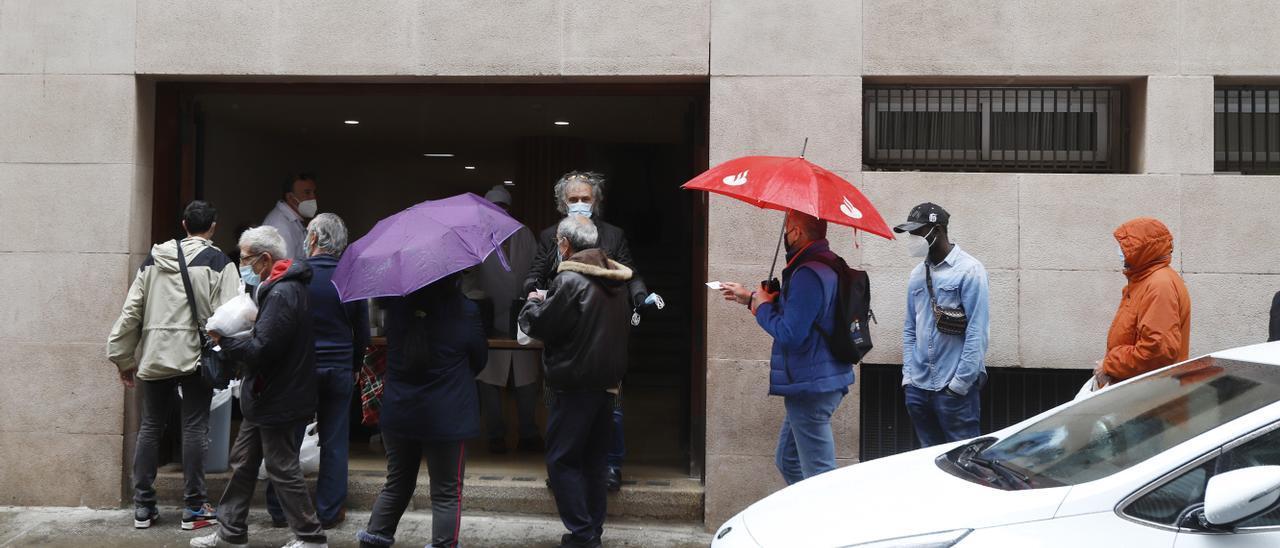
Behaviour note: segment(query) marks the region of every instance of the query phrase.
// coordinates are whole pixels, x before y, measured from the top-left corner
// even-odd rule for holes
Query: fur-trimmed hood
[[[607,257],[603,250],[596,248],[592,248],[575,253],[557,267],[557,272],[574,272],[587,276],[613,281],[625,282],[631,279],[634,272],[626,266]]]

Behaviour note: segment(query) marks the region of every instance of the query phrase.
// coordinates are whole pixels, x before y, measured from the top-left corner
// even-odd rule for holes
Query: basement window
[[[1126,91],[1118,86],[1070,87],[1025,86],[1009,87],[868,86],[864,88],[863,107],[864,162],[870,170],[1067,172],[1124,172],[1127,162]]]

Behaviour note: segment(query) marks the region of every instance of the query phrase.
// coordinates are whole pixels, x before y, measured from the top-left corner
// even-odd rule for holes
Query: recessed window
[[[1120,172],[1126,169],[1127,154],[1126,101],[1123,87],[966,87],[906,86],[869,86],[864,89],[863,118],[864,162],[871,170],[1077,172]]]
[[[1280,174],[1280,87],[1237,86],[1233,87],[1220,86],[1215,90],[1214,113],[1214,148],[1216,172],[1233,172],[1247,174]]]

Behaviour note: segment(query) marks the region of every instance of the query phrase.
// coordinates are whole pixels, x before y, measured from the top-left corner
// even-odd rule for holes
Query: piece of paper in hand
[[[722,290],[722,285],[720,281],[711,281],[704,284],[709,288],[713,290]]]

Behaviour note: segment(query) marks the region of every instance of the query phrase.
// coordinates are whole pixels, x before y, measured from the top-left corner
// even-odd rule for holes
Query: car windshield
[[[980,460],[993,461],[1026,477],[1028,487],[1072,485],[1100,479],[1128,468],[1211,429],[1280,400],[1280,367],[1205,357],[1160,372],[1140,380],[1110,389],[1069,406],[976,453]]]

